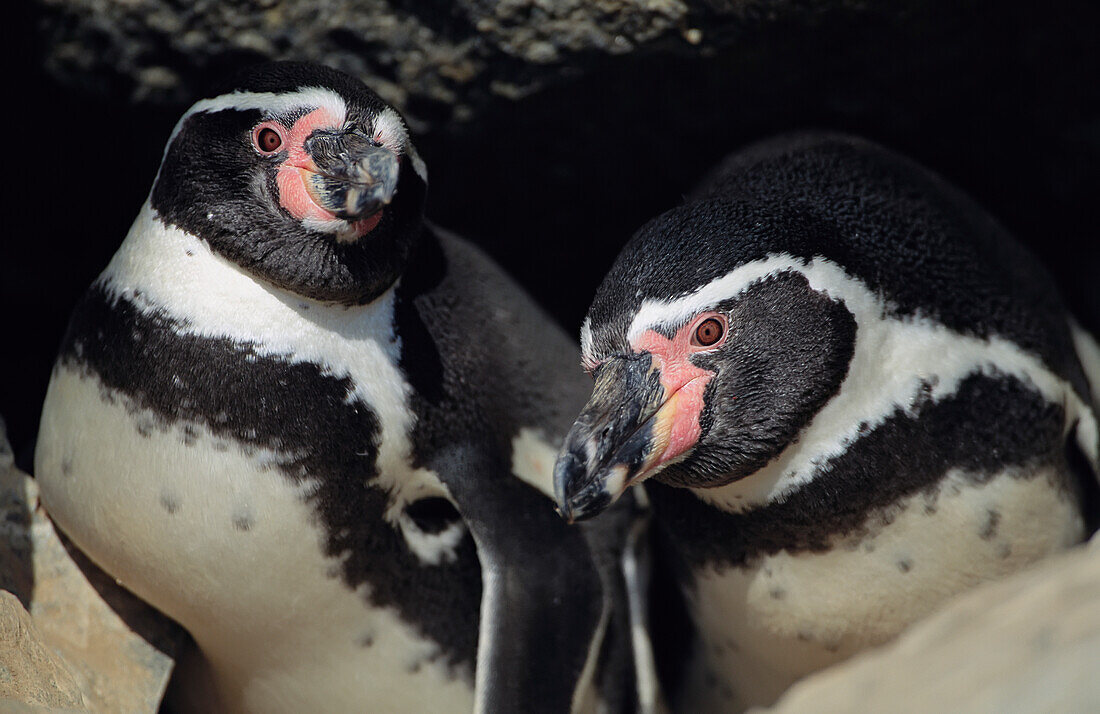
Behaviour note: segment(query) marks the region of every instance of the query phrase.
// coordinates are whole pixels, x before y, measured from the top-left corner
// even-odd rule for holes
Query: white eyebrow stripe
[[[853,281],[839,266],[821,257],[808,262],[785,253],[770,255],[764,259],[743,265],[699,288],[690,294],[671,300],[645,299],[632,321],[626,338],[632,344],[649,328],[677,326],[686,322],[699,313],[729,299],[736,297],[760,279],[785,271],[793,270],[805,275],[814,289],[847,302],[848,298],[864,297],[865,290],[854,291],[849,288]]]
[[[427,168],[409,138],[407,129],[399,114],[391,107],[387,107],[379,113],[374,123],[374,135],[385,146],[398,155],[404,154],[408,156],[413,169],[423,181],[427,182]]]
[[[391,107],[386,107],[376,117],[373,128],[375,138],[390,149],[400,154],[408,144],[408,135],[404,124],[397,113]]]
[[[187,120],[195,114],[232,110],[240,111],[259,110],[270,116],[282,115],[304,108],[326,108],[343,123],[347,118],[347,107],[343,98],[333,90],[320,87],[305,87],[293,92],[278,93],[268,92],[234,92],[198,101],[188,109],[176,124],[165,146],[166,153]],[[428,179],[426,166],[409,138],[404,122],[393,108],[386,106],[374,120],[373,131],[382,144],[398,155],[404,154],[408,156],[412,168],[425,183]]]
[[[177,123],[172,132],[168,141],[168,146],[172,143],[188,118],[199,113],[210,113],[227,110],[243,111],[260,110],[271,116],[286,114],[305,107],[326,109],[337,117],[339,122],[343,122],[347,115],[347,107],[342,97],[332,90],[319,87],[305,87],[293,92],[234,92],[198,101],[187,110]]]
[[[593,354],[594,342],[591,326],[591,318],[586,317],[581,327],[580,334],[580,339],[582,355],[586,361],[596,362],[595,358]]]

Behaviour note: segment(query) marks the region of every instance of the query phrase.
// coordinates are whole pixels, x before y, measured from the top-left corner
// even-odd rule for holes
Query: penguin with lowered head
[[[596,516],[634,485],[645,482],[662,547],[674,565],[656,577],[677,579],[697,635],[683,684],[674,695],[682,712],[734,711],[771,702],[799,677],[889,639],[953,595],[1080,542],[1095,527],[1100,349],[1067,312],[1049,275],[986,212],[931,172],[873,143],[837,134],[802,134],[765,141],[732,156],[682,205],[650,221],[629,241],[598,290],[581,330],[582,361],[596,383],[556,463],[555,486],[561,512],[572,521]]]

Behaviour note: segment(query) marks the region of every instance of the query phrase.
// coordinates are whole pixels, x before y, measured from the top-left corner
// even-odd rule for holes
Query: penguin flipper
[[[447,485],[475,541],[483,575],[483,586],[475,687],[475,712],[572,712],[581,707],[594,686],[594,672],[610,607],[582,530],[565,523],[554,510],[552,502],[473,447],[463,445],[444,452],[436,472]]]

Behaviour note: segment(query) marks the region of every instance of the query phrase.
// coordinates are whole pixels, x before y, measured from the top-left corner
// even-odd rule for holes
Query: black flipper
[[[565,713],[581,703],[594,683],[596,661],[611,605],[581,529],[567,524],[555,513],[551,499],[514,477],[508,468],[465,444],[441,451],[433,466],[450,491],[476,543],[483,574],[483,591],[476,677],[476,711],[480,713]]]

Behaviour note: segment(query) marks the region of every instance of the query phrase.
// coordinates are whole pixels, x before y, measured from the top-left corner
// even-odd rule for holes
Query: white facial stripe
[[[413,145],[409,143],[406,148],[406,152],[409,158],[411,165],[418,176],[427,184],[428,179],[428,174],[425,162],[421,158]]]
[[[391,108],[387,107],[376,118],[374,124],[374,137],[385,146],[399,155],[403,153],[408,143],[407,131],[398,114]]]
[[[922,315],[901,319],[889,316],[888,303],[833,262],[820,257],[807,262],[784,253],[741,266],[688,295],[673,301],[646,300],[632,322],[629,334],[631,341],[653,326],[675,326],[727,299],[737,296],[758,280],[787,270],[804,275],[812,288],[844,303],[857,322],[856,344],[848,375],[837,394],[821,409],[795,442],[762,470],[745,479],[719,488],[693,490],[700,498],[732,512],[776,500],[809,481],[820,463],[841,453],[859,436],[861,422],[875,428],[899,408],[908,410],[921,393],[924,382],[930,383],[933,402],[952,395],[968,375],[995,371],[1013,376],[1037,390],[1051,402],[1065,405],[1067,425],[1080,418],[1083,433],[1094,434],[1097,427],[1092,409],[1073,392],[1072,387],[1048,369],[1039,358],[1000,336],[983,339],[962,335]]]
[[[581,328],[580,335],[581,348],[582,356],[586,365],[590,364],[595,364],[595,359],[593,355],[594,342],[593,337],[590,318],[586,318],[583,323]]]
[[[374,137],[387,148],[394,152],[399,156],[403,154],[407,155],[414,170],[423,181],[427,181],[427,168],[409,139],[405,124],[394,109],[386,107],[374,121]]]
[[[1075,348],[1089,384],[1094,410],[1100,405],[1100,346],[1094,337],[1078,325],[1075,321],[1070,320],[1070,328]],[[1100,476],[1100,443],[1098,443],[1095,421],[1083,419],[1077,430],[1078,443],[1089,459],[1095,474]]]
[[[173,129],[165,148],[171,145],[188,118],[195,114],[205,112],[210,113],[225,110],[260,110],[269,118],[304,109],[325,108],[342,122],[347,118],[347,108],[344,99],[334,91],[319,87],[308,87],[292,92],[281,93],[261,92],[236,92],[198,101],[182,116]],[[408,156],[412,168],[423,181],[427,182],[427,167],[409,139],[405,124],[394,109],[387,107],[374,120],[374,134],[382,144],[399,156],[403,154]]]
[[[712,308],[722,301],[737,297],[751,285],[760,279],[783,271],[802,267],[802,261],[786,254],[772,255],[763,260],[744,265],[701,287],[689,295],[670,301],[645,299],[633,320],[627,335],[628,341],[632,344],[649,329],[660,327],[678,327],[702,312]],[[847,276],[837,269],[846,281]]]
[[[311,109],[324,108],[337,117],[339,122],[343,122],[347,114],[346,104],[341,96],[332,90],[318,87],[308,87],[292,92],[279,93],[265,92],[235,92],[196,102],[178,121],[168,141],[170,146],[188,118],[198,113],[211,113],[226,110],[246,111],[251,110],[260,110],[269,118],[290,113],[304,108]]]

